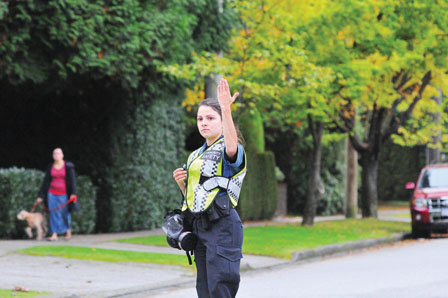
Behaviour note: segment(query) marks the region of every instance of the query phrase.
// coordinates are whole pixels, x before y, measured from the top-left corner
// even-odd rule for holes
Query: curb
[[[370,239],[350,242],[325,246],[314,249],[296,252],[292,254],[290,262],[298,262],[315,258],[319,258],[333,255],[341,253],[355,251],[373,247],[378,245],[396,243],[410,238],[410,234],[406,233],[401,234],[397,234],[389,237],[380,238],[376,239]]]
[[[348,242],[347,243],[330,245],[308,250],[293,253],[290,260],[285,262],[281,262],[277,264],[253,268],[248,264],[247,272],[254,272],[278,268],[302,262],[335,255],[374,247],[379,245],[395,243],[411,238],[409,233],[401,233],[403,234],[398,234],[388,237]],[[194,280],[190,281],[186,281],[179,283],[162,285],[158,287],[148,288],[143,287],[139,289],[126,289],[119,293],[106,297],[132,297],[138,294],[150,294],[162,289],[169,289],[180,288],[190,286],[194,286]]]

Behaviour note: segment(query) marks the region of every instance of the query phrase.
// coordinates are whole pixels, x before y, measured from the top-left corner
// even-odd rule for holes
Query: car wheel
[[[431,234],[430,229],[429,229],[425,227],[412,226],[412,236],[414,239],[421,238],[430,238]]]

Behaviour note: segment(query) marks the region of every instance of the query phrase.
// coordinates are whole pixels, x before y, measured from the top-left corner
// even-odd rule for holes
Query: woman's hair
[[[202,106],[206,106],[210,107],[218,113],[222,121],[222,112],[221,108],[217,99],[211,98],[206,98],[199,103],[198,108]],[[235,126],[236,131],[238,140],[238,142],[244,146],[245,144],[243,136],[241,132],[238,127],[239,126]]]
[[[214,110],[220,115],[220,116],[222,120],[222,113],[221,108],[217,99],[209,98],[202,100],[199,104],[198,108],[202,106],[206,106],[210,107]]]

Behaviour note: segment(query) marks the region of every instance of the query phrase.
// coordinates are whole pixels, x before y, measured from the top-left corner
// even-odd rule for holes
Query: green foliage
[[[318,215],[330,215],[343,212],[344,201],[345,197],[344,188],[344,173],[343,142],[339,142],[328,146],[323,146],[322,161],[322,181],[325,191],[321,199],[318,203],[316,213]],[[292,166],[290,176],[288,187],[288,212],[294,214],[301,214],[304,207],[306,198],[311,164],[310,163],[312,152],[310,148],[306,146],[306,143],[296,142],[292,151],[293,154],[291,162]]]
[[[98,206],[100,214],[100,231],[127,231],[153,228],[161,223],[168,209],[179,208],[181,203],[181,196],[176,184],[172,178],[172,171],[176,168],[182,166],[184,156],[183,115],[183,110],[178,108],[180,95],[158,95],[163,100],[153,101],[149,98],[139,97],[132,108],[121,110],[121,115],[125,120],[118,121],[113,130],[113,139],[112,166],[108,169],[107,182],[109,190],[109,196],[101,198],[102,202]]]
[[[239,214],[242,220],[255,220],[270,219],[275,212],[277,204],[277,183],[275,175],[275,161],[274,154],[268,151],[263,153],[248,154],[247,159],[247,173],[243,185],[242,190],[237,208]]]
[[[283,182],[285,180],[285,176],[283,172],[281,171],[279,167],[276,166],[275,169],[275,173],[277,182]]]
[[[177,0],[162,1],[105,1],[65,1],[61,0],[41,1],[12,1],[0,0],[0,7],[0,52],[0,79],[7,77],[10,83],[18,84],[29,81],[36,83],[45,83],[60,88],[60,84],[74,75],[88,75],[92,79],[109,78],[127,88],[135,89],[140,87],[147,90],[157,90],[157,85],[163,78],[159,77],[158,82],[154,82],[154,66],[161,63],[173,62],[182,63],[188,60],[192,51],[212,50],[223,47],[231,31],[235,17],[232,9],[225,7],[226,16],[216,17],[216,1],[195,0],[191,1]]]
[[[379,185],[378,198],[381,201],[387,201],[396,200],[409,201],[412,195],[412,191],[407,190],[405,186],[407,182],[416,182],[421,169],[422,169],[425,164],[425,150],[424,146],[418,146],[410,148],[396,145],[390,141],[384,144],[384,149],[381,153],[379,159],[380,160],[378,176],[378,187]]]
[[[0,169],[0,238],[17,238],[26,236],[23,230],[26,226],[26,223],[17,219],[17,214],[22,210],[31,211],[44,177],[44,173],[37,170],[18,168],[12,168],[8,169]],[[77,185],[78,199],[82,209],[76,213],[72,213],[72,229],[74,233],[91,233],[94,229],[96,212],[95,207],[96,191],[88,177],[79,176]],[[36,212],[41,212],[41,207],[37,207]]]
[[[95,228],[97,211],[95,206],[97,195],[97,188],[93,184],[90,178],[86,176],[77,176],[77,194],[78,202],[81,208],[79,211],[73,212],[71,214],[71,228],[73,233],[78,234],[88,234],[94,232]]]
[[[38,90],[40,96],[24,96],[18,92],[20,98],[43,98],[68,93],[69,97],[81,96],[85,91],[105,97],[110,96],[111,101],[84,96],[79,109],[81,116],[87,114],[85,110],[99,111],[98,127],[92,127],[93,132],[100,134],[98,139],[89,135],[87,147],[103,147],[99,149],[82,149],[86,152],[101,153],[97,160],[88,161],[81,167],[93,175],[98,186],[99,198],[95,204],[98,211],[97,229],[103,231],[117,231],[150,228],[160,223],[166,210],[180,205],[179,192],[171,178],[173,169],[182,165],[184,138],[183,112],[180,107],[180,99],[183,92],[182,82],[157,70],[161,65],[188,62],[193,52],[212,51],[224,49],[237,15],[231,6],[224,0],[223,13],[218,16],[217,1],[195,0],[140,1],[136,0],[67,1],[63,0],[37,1],[12,1],[0,0],[0,84],[7,84],[9,88]],[[99,90],[106,90],[111,86],[118,90],[115,95],[97,93],[97,85]],[[90,230],[91,225],[86,223],[78,228]]]
[[[31,211],[33,205],[36,200],[38,191],[40,188],[44,176],[41,171],[33,170],[29,170],[21,168],[12,168],[8,169],[0,169],[0,238],[15,238],[24,236],[25,234],[23,230],[26,226],[26,223],[18,220],[16,215],[22,210]]]
[[[245,149],[249,154],[258,153],[263,153],[265,150],[265,145],[263,124],[262,119],[260,113],[256,107],[251,107],[247,106],[242,113],[239,118],[239,128],[243,135],[245,143]]]

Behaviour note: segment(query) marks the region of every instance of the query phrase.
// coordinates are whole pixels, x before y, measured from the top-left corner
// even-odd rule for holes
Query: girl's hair
[[[222,112],[221,108],[217,99],[209,98],[202,100],[199,104],[198,108],[202,106],[206,106],[210,107],[214,110],[220,115],[220,116],[222,120]]]
[[[210,107],[218,113],[222,121],[222,112],[221,108],[217,99],[211,98],[206,98],[199,103],[198,108],[202,106],[206,106]],[[245,144],[243,136],[241,132],[237,126],[235,127],[236,131],[238,140],[238,142],[244,146]]]

